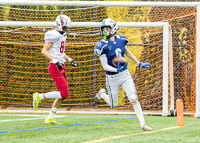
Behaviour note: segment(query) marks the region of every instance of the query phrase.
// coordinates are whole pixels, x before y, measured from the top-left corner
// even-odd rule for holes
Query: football
[[[124,57],[119,56],[114,58],[113,57],[112,62],[115,67],[118,67],[118,62],[120,62],[120,65],[123,66],[124,66],[127,61],[126,60]]]

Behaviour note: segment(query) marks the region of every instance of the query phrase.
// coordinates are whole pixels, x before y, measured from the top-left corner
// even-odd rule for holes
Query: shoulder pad
[[[95,54],[98,56],[102,55],[103,53],[103,49],[107,44],[108,42],[104,40],[102,40],[96,44],[94,50]]]
[[[122,40],[123,40],[125,45],[129,42],[127,37],[123,35],[117,35],[117,38],[121,39]]]
[[[59,33],[58,32],[54,30],[49,30],[51,31],[47,31],[45,34],[45,39],[44,37],[45,42],[53,42],[53,43],[57,41],[59,37]]]

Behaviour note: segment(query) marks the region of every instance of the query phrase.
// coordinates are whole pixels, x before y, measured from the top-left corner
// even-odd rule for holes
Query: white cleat
[[[147,123],[144,123],[143,127],[142,125],[142,130],[145,131],[152,131],[152,129],[145,124]]]
[[[101,96],[102,93],[106,93],[105,89],[103,88],[101,89],[100,90],[96,95],[95,98],[99,99],[100,101],[102,99]]]

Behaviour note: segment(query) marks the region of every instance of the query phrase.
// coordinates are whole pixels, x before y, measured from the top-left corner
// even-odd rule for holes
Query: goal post
[[[200,69],[200,2],[126,2],[92,1],[40,1],[25,1],[6,0],[0,1],[1,11],[1,22],[5,24],[6,21],[12,21],[10,27],[15,22],[15,24],[20,25],[20,19],[24,19],[27,21],[32,21],[30,26],[42,24],[38,26],[45,26],[46,22],[37,22],[40,21],[53,21],[53,17],[61,12],[68,14],[73,17],[78,16],[71,21],[83,21],[81,22],[90,21],[99,21],[106,17],[112,18],[120,24],[120,22],[136,21],[137,22],[145,21],[147,24],[153,21],[157,23],[162,22],[168,22],[172,29],[172,49],[173,57],[173,64],[169,63],[170,67],[174,66],[174,71],[169,71],[175,75],[169,75],[170,79],[174,79],[174,81],[169,83],[169,80],[163,74],[163,86],[168,83],[168,88],[170,88],[170,94],[168,89],[164,90],[163,87],[163,94],[170,95],[171,98],[173,93],[171,84],[174,82],[174,99],[182,98],[184,102],[184,109],[195,113],[195,117],[200,117],[200,73],[198,72]],[[162,114],[164,115],[168,113],[168,109],[173,107],[173,100],[170,99],[170,105],[171,107],[164,105],[169,100],[165,101],[168,97],[163,96],[163,108]],[[142,37],[143,47],[148,46],[143,43],[150,41],[148,42],[152,44],[151,41],[158,40],[150,35],[147,30],[146,36]],[[90,28],[91,39],[91,43],[95,43],[95,38],[98,33],[93,31]],[[79,22],[74,22],[73,25],[78,27],[83,25]],[[24,17],[20,15],[16,16],[10,14],[18,13],[26,15]],[[54,22],[48,22],[48,26],[54,25]],[[163,35],[163,42],[169,35]],[[157,98],[156,101],[159,103],[161,99]],[[126,35],[123,29],[121,34]],[[163,54],[163,60],[167,56]],[[80,16],[86,18],[81,20]],[[132,44],[137,46],[142,44]],[[89,43],[85,38],[86,44]],[[41,14],[45,15],[44,17],[39,15]],[[40,16],[40,20],[36,18]],[[150,33],[154,31],[150,29]],[[169,56],[170,62],[172,61],[172,60]],[[168,64],[165,68],[169,68]],[[164,74],[165,70],[162,66]],[[153,89],[157,89],[156,85]],[[191,59],[194,55],[195,58]],[[153,107],[157,106],[156,103]],[[28,24],[28,22],[22,24]],[[165,26],[163,29],[167,29]],[[159,45],[161,43],[153,45]],[[150,47],[147,51],[149,51]]]
[[[200,69],[200,4],[198,4],[197,9],[197,27],[196,34],[197,32],[196,43],[196,48],[197,46],[196,51],[196,112],[195,117],[200,117],[200,71],[199,73]]]

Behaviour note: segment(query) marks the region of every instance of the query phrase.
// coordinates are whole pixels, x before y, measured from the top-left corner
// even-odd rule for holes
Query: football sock
[[[104,99],[104,95],[108,95],[105,93],[103,93],[99,96],[103,99]]]
[[[59,98],[57,99],[62,99],[62,97],[59,91],[51,91],[53,92],[42,93],[38,95],[41,100],[45,98],[44,97],[48,99],[55,99]]]
[[[110,100],[108,95],[106,94],[104,94],[104,99],[106,103],[110,106]]]
[[[53,106],[50,112],[49,111],[48,119],[54,118],[55,115],[58,109],[54,107]]]
[[[140,103],[139,103],[135,105],[133,105],[133,106],[139,121],[141,126],[145,123],[144,117],[142,111],[142,109]]]
[[[44,98],[44,94],[46,93],[41,93],[37,96],[41,99],[39,100],[43,100]]]

